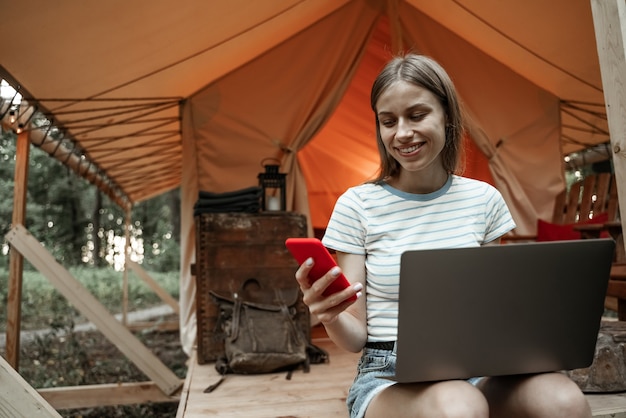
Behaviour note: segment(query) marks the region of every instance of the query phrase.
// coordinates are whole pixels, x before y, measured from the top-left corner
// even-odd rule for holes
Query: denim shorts
[[[367,408],[372,399],[383,390],[396,383],[384,378],[395,376],[396,356],[395,351],[369,348],[365,347],[363,351],[357,367],[357,374],[349,391],[348,396],[346,401],[351,418],[363,418]],[[479,377],[468,379],[469,383],[475,385],[482,379]]]

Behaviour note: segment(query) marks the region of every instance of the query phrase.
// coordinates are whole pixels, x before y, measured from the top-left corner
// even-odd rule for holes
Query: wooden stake
[[[23,273],[23,257],[19,252],[12,250],[10,254],[9,277],[7,307],[6,346],[6,358],[8,362],[15,370],[19,370],[19,359],[21,320],[22,281]],[[14,192],[12,225],[24,224],[26,205],[28,170],[30,143],[26,132],[22,132],[17,136],[15,169],[14,178]]]

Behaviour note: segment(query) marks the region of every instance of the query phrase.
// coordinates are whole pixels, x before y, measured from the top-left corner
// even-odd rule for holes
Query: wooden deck
[[[217,416],[224,418],[238,417],[271,418],[335,417],[348,418],[345,402],[348,389],[353,379],[359,354],[349,353],[338,348],[327,338],[314,338],[315,344],[327,350],[330,356],[330,363],[311,366],[310,373],[294,372],[291,380],[286,380],[286,373],[244,376],[240,375],[229,375],[223,383],[212,393],[203,393],[204,389],[220,379],[213,364],[198,365],[194,354],[190,359],[190,364],[181,395],[181,399],[176,418],[195,418]],[[593,418],[626,418],[626,392],[617,394],[592,394],[586,395],[593,409]]]
[[[621,393],[617,394],[610,394],[602,395],[598,394],[586,395],[592,408],[592,413],[593,417],[602,418],[626,418],[626,393]]]
[[[241,417],[267,418],[286,417],[348,417],[345,403],[346,396],[354,375],[359,354],[348,353],[336,347],[328,338],[314,340],[315,344],[329,351],[330,362],[325,364],[312,365],[309,373],[298,371],[293,373],[291,380],[286,380],[286,373],[255,375],[228,375],[225,381],[212,393],[203,393],[204,389],[220,379],[213,364],[198,365],[194,356],[190,357],[190,366],[181,395],[181,399],[176,418],[184,418],[218,416],[222,418]]]

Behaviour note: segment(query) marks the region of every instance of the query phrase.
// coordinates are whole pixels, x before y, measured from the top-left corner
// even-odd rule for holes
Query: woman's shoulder
[[[351,190],[356,192],[369,191],[382,189],[382,183],[380,182],[365,182],[348,188],[348,190]]]
[[[370,210],[375,210],[383,204],[388,204],[392,196],[381,184],[373,183],[363,183],[349,188],[340,195],[336,203],[336,208],[344,208],[340,210],[350,209],[360,212],[366,212]]]
[[[341,195],[344,196],[353,198],[357,198],[361,200],[366,200],[374,194],[384,191],[382,185],[378,183],[368,182],[369,183],[364,183],[350,187]]]
[[[465,177],[457,175],[453,175],[453,184],[455,187],[471,189],[476,190],[476,189],[491,190],[497,191],[497,188],[487,182],[473,178]]]

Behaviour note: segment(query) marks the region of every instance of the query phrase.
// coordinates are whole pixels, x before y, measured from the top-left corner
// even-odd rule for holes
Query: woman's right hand
[[[296,279],[299,284],[303,294],[303,301],[309,308],[310,312],[318,318],[325,325],[336,321],[339,314],[354,303],[354,299],[348,300],[356,295],[358,300],[362,295],[363,285],[358,282],[339,292],[326,296],[322,295],[329,285],[338,277],[341,272],[340,267],[335,266],[319,279],[312,283],[308,276],[313,266],[314,260],[309,257],[298,269],[295,275]]]

